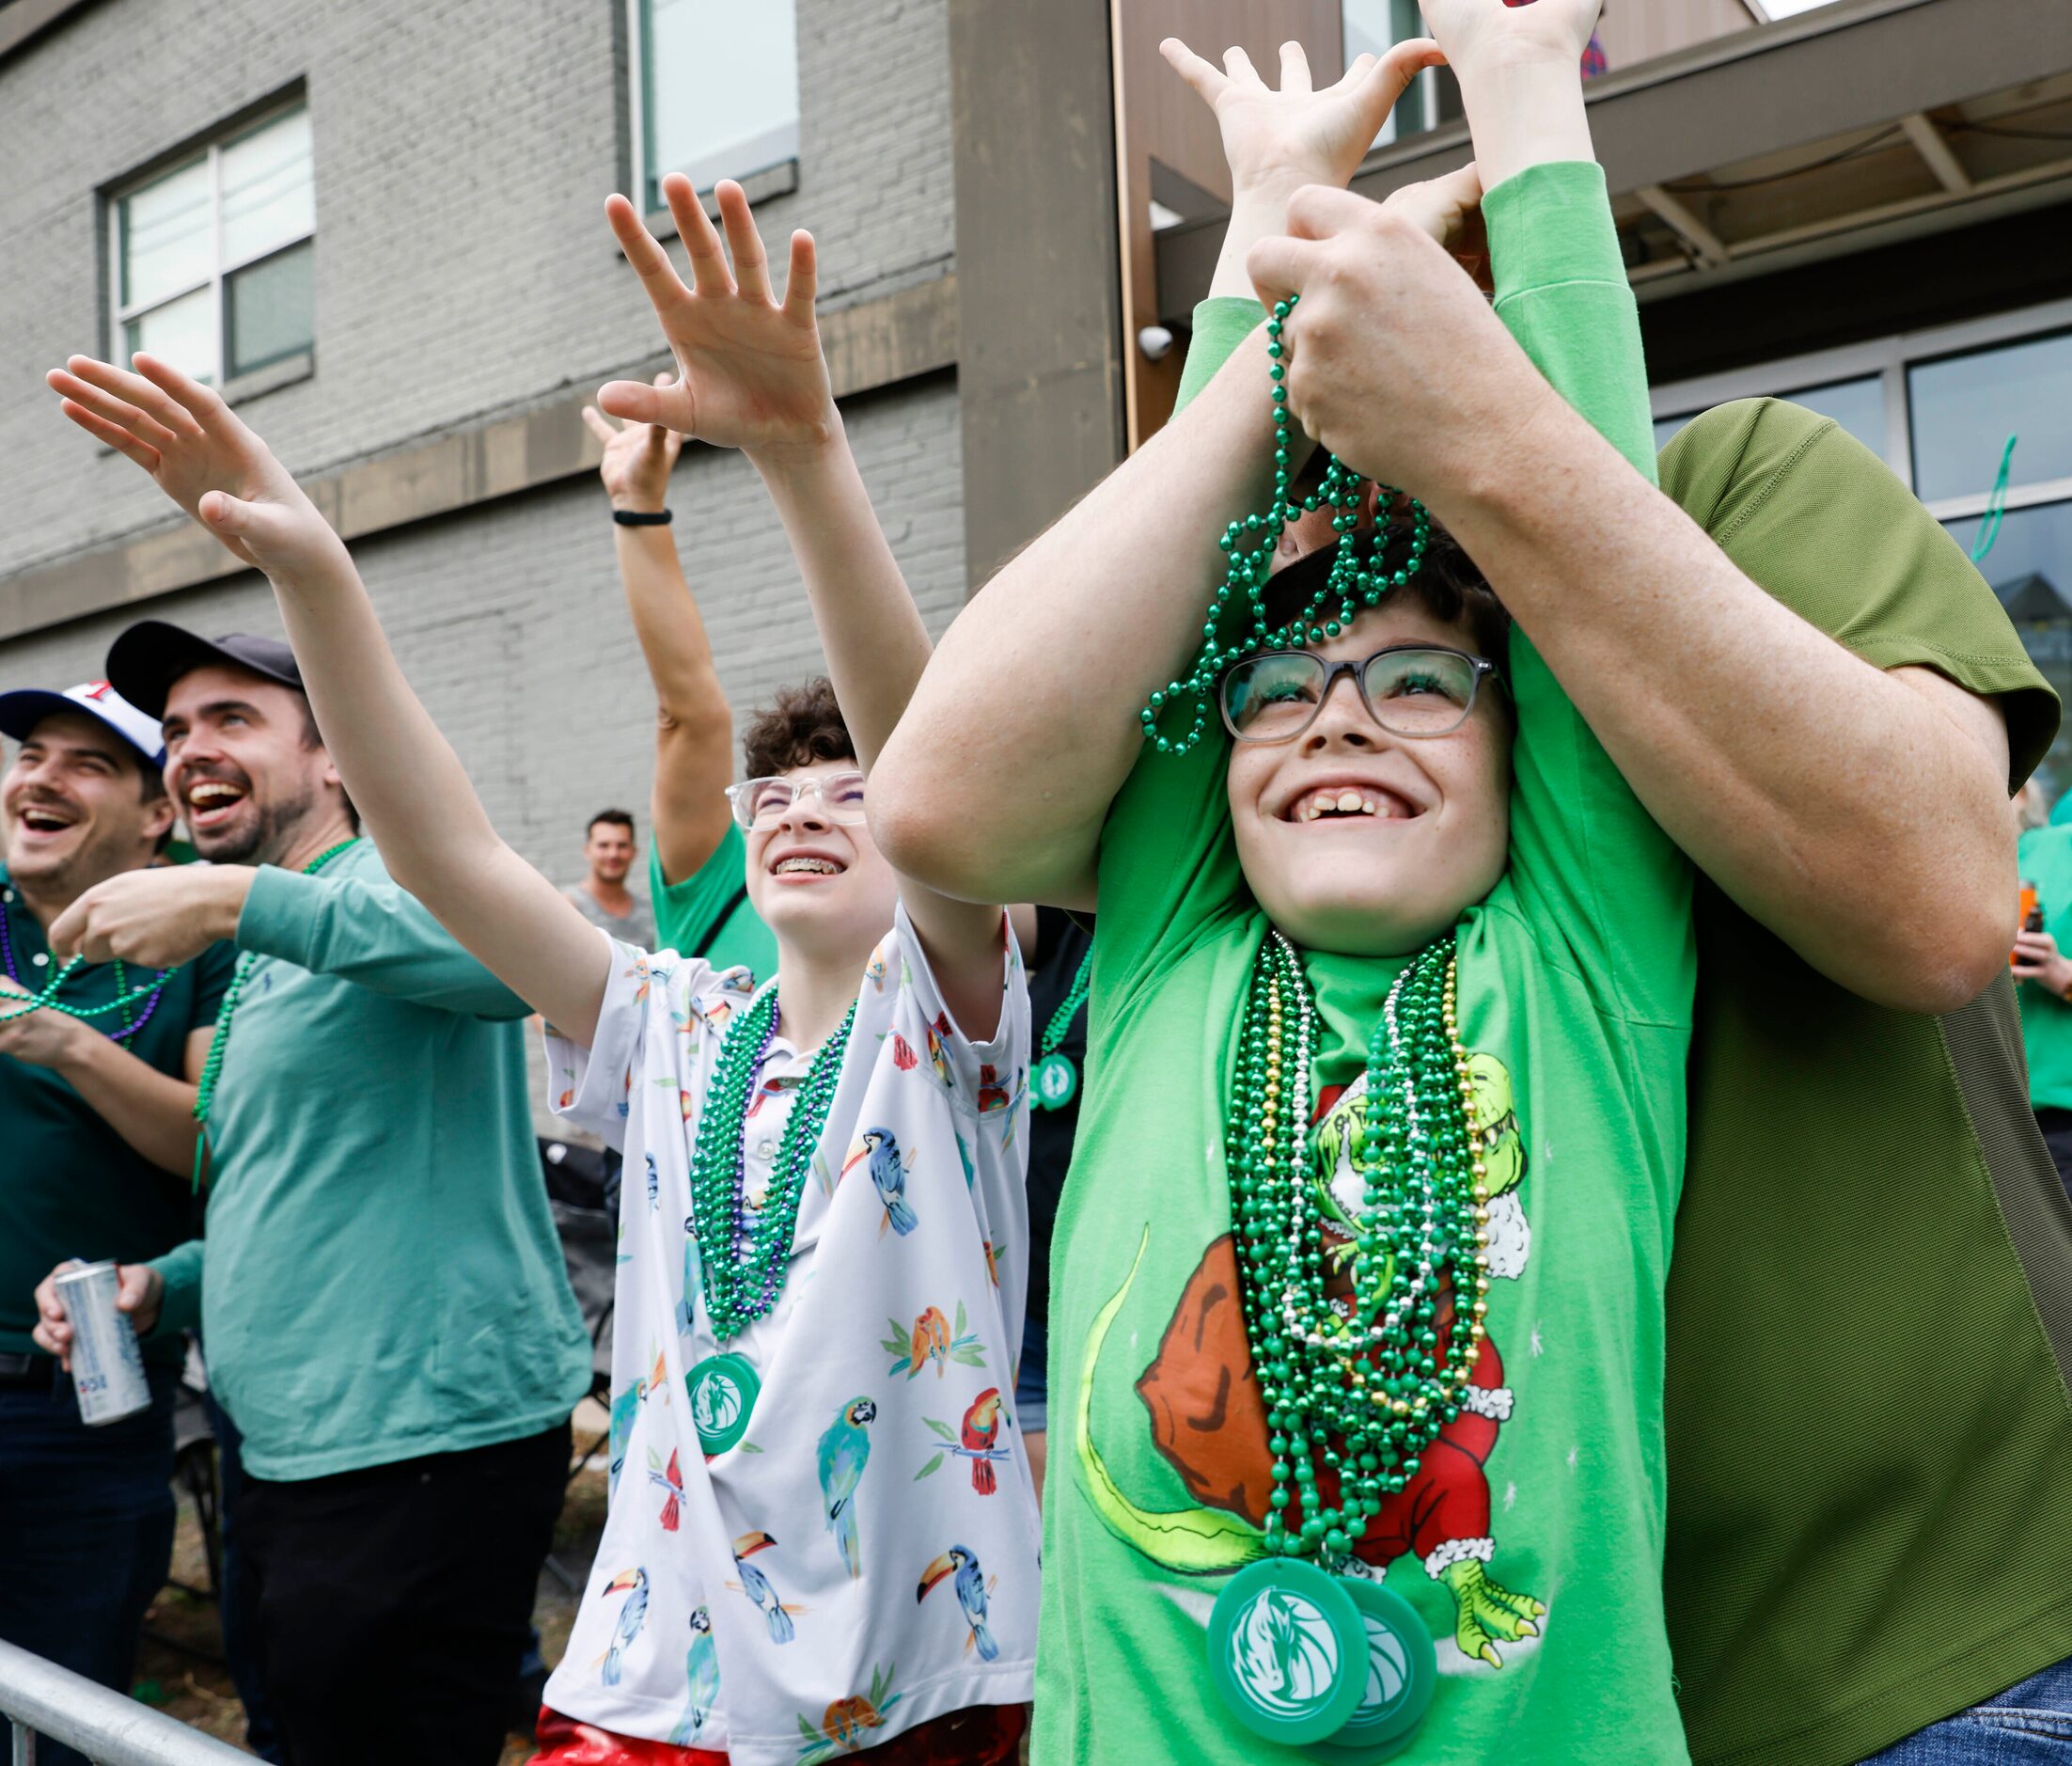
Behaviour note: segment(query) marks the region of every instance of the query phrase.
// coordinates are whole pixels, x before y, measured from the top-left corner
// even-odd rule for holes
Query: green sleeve
[[[280,958],[315,972],[330,974],[384,995],[447,1011],[491,1019],[522,1019],[531,1009],[459,944],[415,898],[385,877],[302,875],[266,865],[256,875],[239,922],[237,939],[240,950]]]
[[[1547,960],[1570,967],[1602,991],[1607,1011],[1640,1022],[1687,1022],[1693,969],[1689,867],[1631,792],[1523,630],[1513,628],[1507,670],[1518,723],[1514,751],[1509,885]],[[1496,280],[1496,311],[1551,385],[1652,481],[1652,429],[1636,307],[1624,269],[1602,172],[1594,163],[1568,162],[1531,167],[1488,192],[1483,203]]]
[[[1120,993],[1149,979],[1246,898],[1224,790],[1229,741],[1212,710],[1210,727],[1186,755],[1159,754],[1148,742],[1113,803],[1104,825],[1098,867],[1096,962],[1104,996]],[[1257,301],[1217,297],[1196,307],[1193,335],[1176,402],[1175,416],[1204,387],[1245,338],[1264,320]],[[1261,434],[1268,431],[1264,380],[1261,391]],[[1198,591],[1206,607],[1217,585],[1204,580]]]
[[[1974,694],[1998,700],[2006,717],[2011,747],[2011,790],[2026,779],[2050,746],[2060,721],[2058,698],[2031,661],[1995,592],[1960,547],[1878,458],[1832,421],[1782,400],[1739,401],[1703,413],[1680,432],[1661,455],[1661,485],[1750,578],[1795,612],[1880,670],[1908,665],[1930,667]]]
[[[777,943],[746,896],[746,844],[738,827],[730,821],[719,844],[702,866],[683,880],[673,884],[666,881],[658,853],[650,845],[650,891],[659,948],[704,958],[719,970],[743,965],[761,978],[776,972]]]
[[[165,1282],[159,1318],[148,1337],[157,1339],[199,1327],[204,1243],[198,1239],[189,1239],[149,1262],[147,1266],[159,1271]]]

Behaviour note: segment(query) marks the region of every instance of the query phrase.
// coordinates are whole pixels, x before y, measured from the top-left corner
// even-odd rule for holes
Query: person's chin
[[[254,862],[259,844],[259,830],[256,821],[247,823],[241,818],[238,822],[209,828],[188,828],[189,843],[199,858],[211,863],[238,864]]]

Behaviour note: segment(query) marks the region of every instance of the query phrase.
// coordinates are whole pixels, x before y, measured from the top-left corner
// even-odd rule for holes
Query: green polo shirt
[[[2026,1049],[2032,1107],[2072,1111],[2072,1006],[2039,984],[2025,981],[2015,987]],[[2036,885],[2047,931],[2056,938],[2062,950],[2072,950],[2072,827],[2055,825],[2024,832],[2019,844],[2020,876]]]
[[[201,1317],[214,1388],[243,1436],[245,1466],[260,1479],[297,1480],[518,1439],[565,1419],[590,1383],[590,1350],[566,1275],[532,1135],[522,1035],[526,1008],[386,875],[371,842],[361,840],[311,877],[264,866],[256,876],[238,928],[239,949],[256,955],[234,1012],[211,1127],[213,1159],[205,1238],[157,1260],[168,1282],[161,1332]]]
[[[2003,972],[1976,1001],[1939,1017],[1876,1007],[1824,978],[1703,879],[1695,900],[1700,979],[1690,1075],[1689,1150],[1668,1292],[1668,1611],[1688,1741],[1700,1766],[1843,1766],[2072,1654],[2072,1211],[2028,1107],[2014,989]],[[1925,666],[2004,708],[2017,781],[2048,748],[2059,709],[1991,590],[1960,548],[1879,460],[1830,420],[1778,400],[1726,404],[1693,420],[1661,455],[1660,485],[1758,585],[1874,667]]]
[[[56,1072],[0,1054],[0,1139],[7,1148],[0,1171],[0,1203],[7,1223],[0,1235],[0,1351],[36,1353],[34,1287],[60,1262],[71,1257],[137,1263],[164,1254],[188,1235],[192,1204],[187,1177],[161,1170],[133,1150]],[[140,1001],[133,1012],[140,1026],[123,1042],[139,1059],[161,1073],[182,1078],[189,1035],[212,1025],[234,965],[234,951],[220,943],[172,974],[147,1017]],[[42,928],[19,899],[0,867],[0,908],[16,973],[24,985],[39,991],[54,970]],[[58,1000],[77,1009],[104,1004],[119,997],[115,965],[86,965],[67,979]],[[155,1364],[178,1366],[184,1349],[177,1334],[165,1333],[146,1346],[146,1360]],[[89,1020],[100,1027],[118,1032],[124,1021],[119,1010]],[[152,971],[126,970],[130,988],[149,983]]]
[[[657,930],[658,947],[705,958],[720,970],[744,965],[761,979],[776,974],[777,942],[749,900],[746,883],[746,845],[739,827],[730,821],[720,843],[701,868],[674,885],[665,880],[658,853],[651,844],[650,891]]]

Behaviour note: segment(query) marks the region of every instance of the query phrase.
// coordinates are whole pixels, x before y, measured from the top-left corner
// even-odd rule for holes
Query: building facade
[[[574,881],[587,816],[610,802],[645,812],[651,760],[651,701],[618,586],[607,511],[579,408],[604,380],[664,366],[653,317],[603,220],[606,193],[652,187],[672,166],[746,180],[774,250],[800,225],[820,240],[825,327],[853,445],[918,599],[938,628],[962,599],[965,582],[956,375],[949,28],[945,0],[777,0],[755,8],[754,39],[730,51],[739,9],[695,0],[604,0],[510,7],[483,0],[102,0],[71,7],[16,0],[0,14],[0,680],[57,686],[98,675],[113,634],[147,612],[207,631],[279,629],[267,586],[182,520],[133,465],[62,421],[41,375],[71,354],[152,347],[214,380],[345,530],[405,667],[514,844],[560,880]],[[676,532],[734,704],[744,711],[820,665],[782,533],[746,462],[732,452],[690,449],[675,474]]]
[[[1415,0],[0,0],[0,684],[91,677],[114,631],[146,611],[211,630],[275,627],[269,593],[121,461],[61,421],[40,375],[71,352],[157,347],[212,375],[350,539],[406,668],[516,846],[556,876],[573,876],[584,820],[607,801],[645,807],[651,750],[644,673],[623,613],[582,403],[604,380],[662,367],[655,325],[601,217],[607,191],[652,194],[663,170],[744,180],[768,239],[808,226],[821,242],[824,335],[863,473],[931,625],[1164,420],[1228,203],[1213,121],[1155,55],[1160,36],[1246,45],[1264,67],[1283,36],[1300,37],[1318,73],[1418,28]],[[2072,8],[2026,0],[1609,0],[1589,102],[1641,310],[1662,432],[1719,399],[1774,391],[1830,410],[1911,484],[2000,586],[2047,671],[2072,691]],[[817,648],[779,528],[739,457],[692,449],[676,473],[677,535],[738,713],[817,666]],[[1422,77],[1355,181],[1373,197],[1467,159],[1457,95],[1437,72]],[[2072,737],[2049,763],[2052,791],[2072,787]]]

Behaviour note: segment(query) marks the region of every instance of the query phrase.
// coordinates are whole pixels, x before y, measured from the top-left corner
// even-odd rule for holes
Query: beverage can
[[[71,1369],[81,1417],[87,1426],[104,1426],[149,1408],[150,1393],[135,1332],[129,1317],[117,1309],[118,1277],[116,1263],[105,1261],[76,1267],[56,1277],[54,1285],[72,1329]]]

